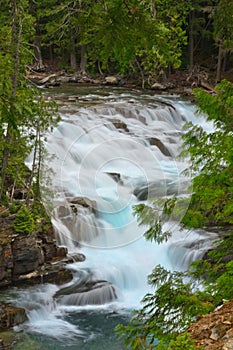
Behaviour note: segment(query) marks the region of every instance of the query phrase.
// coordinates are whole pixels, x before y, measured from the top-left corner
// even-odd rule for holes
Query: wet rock
[[[112,124],[118,129],[121,129],[125,131],[129,132],[129,130],[126,123],[118,119],[111,119]]]
[[[37,242],[37,238],[35,234],[31,233],[26,235],[22,234],[16,236],[13,241],[12,244],[13,263],[12,276],[13,280],[17,280],[19,275],[28,273],[38,268],[38,266],[43,264],[44,260],[43,253],[41,248]]]
[[[46,231],[35,232],[30,234],[15,234],[12,228],[13,220],[11,216],[4,218],[0,218],[0,287],[6,287],[12,285],[42,283],[40,282],[46,281],[53,282],[53,280],[58,284],[66,283],[72,280],[73,276],[71,272],[66,269],[66,263],[70,260],[67,257],[67,247],[57,247],[54,237],[52,226],[46,228]],[[56,263],[60,260],[60,264]]]
[[[44,254],[44,261],[47,262],[54,258],[53,257],[57,256],[57,247],[55,242],[49,242],[51,243],[46,243],[42,245],[42,247]]]
[[[161,196],[165,195],[167,190],[166,185],[166,184],[158,182],[159,183],[153,183],[143,184],[135,188],[133,194],[140,200],[144,200],[157,196]]]
[[[105,77],[105,80],[106,84],[113,85],[118,84],[118,78],[114,76],[109,76]]]
[[[76,205],[80,205],[87,208],[91,209],[92,211],[96,211],[97,207],[97,205],[96,201],[90,200],[89,198],[83,197],[76,197],[71,199],[70,198],[69,202]]]
[[[80,262],[82,262],[86,260],[86,258],[84,254],[80,253],[73,253],[75,254],[71,254],[67,255],[66,259],[67,261],[67,263]]]
[[[1,237],[0,242],[0,287],[9,285],[11,282],[12,277],[13,259],[12,248],[11,243],[11,239],[10,237],[6,238],[5,237]]]
[[[114,285],[107,281],[103,280],[95,280],[94,276],[90,272],[86,270],[82,270],[80,273],[80,278],[68,286],[60,289],[53,297],[59,302],[66,305],[99,305],[111,302],[117,299],[117,293]]]
[[[110,177],[114,179],[114,181],[119,182],[121,182],[121,174],[119,173],[111,172],[107,172],[107,173]]]
[[[2,330],[6,330],[22,323],[26,321],[27,319],[26,313],[24,309],[23,308],[15,307],[10,304],[2,304],[4,303],[0,304],[0,329]]]
[[[110,283],[106,281],[94,281],[86,285],[79,289],[74,293],[67,294],[63,295],[61,293],[58,299],[58,294],[56,297],[61,304],[70,305],[100,305],[111,302],[117,299],[117,295],[114,286]]]
[[[155,90],[159,90],[162,91],[167,89],[167,86],[157,82],[155,83],[151,86],[151,89]]]
[[[62,261],[58,260],[56,263],[56,261],[52,263],[43,265],[43,266],[32,272],[24,275],[20,275],[15,283],[17,285],[25,285],[25,286],[38,284],[39,283],[54,283],[58,285],[62,285],[69,282],[73,280],[73,275],[71,271],[66,268],[67,261],[66,260]]]
[[[154,138],[149,138],[148,141],[149,141],[151,145],[153,145],[157,146],[162,153],[166,156],[170,157],[171,155],[170,151],[167,148],[162,142],[162,141],[158,139],[153,137]]]
[[[67,247],[61,246],[57,247],[56,248],[56,257],[61,258],[65,258],[67,255],[68,251]]]

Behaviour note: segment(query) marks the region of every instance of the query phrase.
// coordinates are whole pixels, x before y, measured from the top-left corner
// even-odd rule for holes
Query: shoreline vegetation
[[[137,88],[141,90],[152,90],[158,93],[166,92],[176,94],[183,96],[193,96],[192,91],[194,88],[201,87],[213,94],[215,85],[213,74],[198,69],[191,72],[188,70],[176,70],[169,75],[169,79],[164,77],[159,79],[150,75],[146,77],[144,83],[139,79],[125,76],[120,74],[102,75],[92,77],[86,73],[77,72],[73,73],[69,73],[65,70],[55,70],[51,67],[48,67],[41,72],[32,69],[28,70],[27,77],[28,81],[34,86],[46,89],[64,85],[62,84],[81,84],[119,87],[132,88]]]

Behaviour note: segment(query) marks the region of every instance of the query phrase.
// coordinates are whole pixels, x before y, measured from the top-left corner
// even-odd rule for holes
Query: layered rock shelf
[[[46,281],[50,281],[55,278],[54,282],[59,284],[67,282],[72,279],[72,275],[70,271],[65,268],[67,261],[67,249],[64,247],[58,247],[54,239],[45,235],[44,234],[43,239],[35,233],[25,234],[15,234],[10,226],[0,234],[0,287],[7,287],[25,282],[30,283],[37,283],[41,280]]]

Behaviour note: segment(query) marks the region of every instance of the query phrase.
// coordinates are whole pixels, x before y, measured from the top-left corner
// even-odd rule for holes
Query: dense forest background
[[[222,72],[230,69],[232,64],[233,30],[232,16],[233,12],[233,5],[231,1],[220,1],[182,0],[178,2],[171,0],[147,0],[137,1],[133,0],[77,1],[51,1],[35,1],[30,3],[29,12],[34,19],[34,33],[31,44],[34,49],[34,67],[42,70],[48,65],[64,68],[69,71],[89,72],[93,74],[124,73],[137,75],[143,78],[149,75],[166,78],[173,69],[178,68],[193,70],[199,68],[214,72],[216,82],[220,82]]]
[[[221,74],[232,67],[233,25],[232,21],[233,7],[232,1],[222,0],[182,0],[178,2],[171,0],[102,0],[72,1],[42,0],[34,1],[18,0],[1,1],[1,48],[3,49],[9,39],[9,28],[14,24],[16,32],[24,37],[21,43],[27,51],[27,68],[42,71],[48,68],[64,69],[69,72],[89,73],[93,75],[114,73],[132,75],[142,79],[151,75],[156,78],[168,78],[170,73],[176,68],[194,70],[202,69],[214,72],[216,82],[221,81]],[[18,11],[13,12],[16,6]]]

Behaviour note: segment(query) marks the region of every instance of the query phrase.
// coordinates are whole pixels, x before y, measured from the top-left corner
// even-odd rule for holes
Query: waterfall
[[[93,88],[92,92],[78,95],[78,90],[73,92],[75,98],[70,102],[69,95],[59,94],[61,120],[53,132],[46,135],[46,153],[41,174],[41,191],[44,203],[51,217],[59,244],[67,246],[70,254],[83,253],[86,257],[85,261],[71,264],[66,267],[73,271],[74,279],[70,284],[55,290],[50,299],[55,303],[54,310],[80,310],[102,308],[108,308],[116,310],[130,309],[139,307],[141,298],[148,291],[147,276],[155,265],[160,264],[171,270],[185,270],[191,261],[201,258],[216,236],[200,231],[181,230],[178,222],[168,222],[166,227],[174,233],[170,240],[159,245],[146,241],[143,235],[146,227],[139,227],[133,212],[134,204],[145,203],[155,197],[189,196],[191,178],[183,174],[189,165],[187,160],[180,160],[178,157],[182,143],[181,138],[184,122],[202,123],[207,128],[211,127],[203,118],[197,118],[192,104],[179,100],[179,96],[158,96],[151,94],[144,94],[138,91],[108,90]]]

